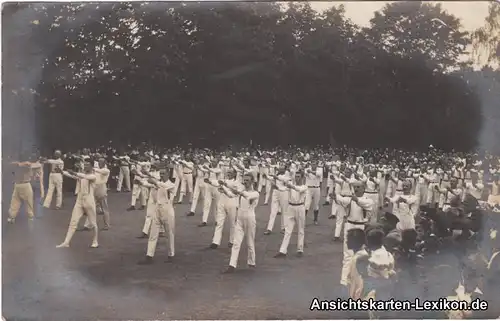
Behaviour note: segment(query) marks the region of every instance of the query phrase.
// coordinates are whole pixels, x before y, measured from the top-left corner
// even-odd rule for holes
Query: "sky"
[[[464,30],[471,31],[484,25],[485,19],[488,14],[488,9],[489,1],[433,1],[430,3],[440,3],[443,9],[461,19]],[[365,1],[337,2],[333,1],[329,2],[315,2],[310,2],[312,7],[318,11],[324,10],[334,5],[336,6],[342,4],[345,6],[346,12],[346,16],[352,20],[355,23],[362,26],[369,26],[369,21],[373,16],[375,11],[382,9],[385,5],[392,2],[386,1]]]
[[[465,1],[429,1],[429,3],[440,3],[443,9],[449,13],[461,19],[463,29],[470,32],[480,27],[484,26],[486,17],[488,16],[488,8],[490,1]],[[321,2],[312,0],[311,5],[316,11],[322,11],[334,5],[336,6],[342,4],[344,5],[346,12],[346,16],[358,25],[365,27],[369,27],[369,20],[373,17],[375,12],[383,8],[385,5],[395,1],[351,1],[347,2],[333,1],[329,1]],[[484,64],[476,62],[473,66],[476,70]],[[466,54],[459,59],[463,60],[468,60],[470,56]],[[472,48],[468,48],[470,53]]]

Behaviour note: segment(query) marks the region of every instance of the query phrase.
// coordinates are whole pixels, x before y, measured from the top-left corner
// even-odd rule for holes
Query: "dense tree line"
[[[390,147],[423,148],[431,144],[442,148],[466,150],[478,145],[482,123],[481,106],[483,96],[463,77],[473,72],[457,58],[464,54],[473,37],[461,29],[460,21],[437,5],[411,1],[390,4],[374,15],[369,28],[361,28],[346,18],[341,4],[319,14],[306,3],[275,4],[271,3],[49,3],[34,4],[24,3],[5,5],[3,10],[4,86],[4,132],[12,133],[7,145],[25,149],[31,144],[65,148],[101,144],[107,141],[134,143],[146,140],[169,145],[194,144],[209,146],[252,142],[262,144],[347,144],[360,147]],[[5,128],[5,119],[12,119]]]

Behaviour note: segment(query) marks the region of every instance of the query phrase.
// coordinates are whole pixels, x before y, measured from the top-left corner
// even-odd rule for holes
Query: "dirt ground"
[[[135,238],[142,229],[145,211],[125,212],[130,200],[130,193],[109,193],[109,203],[112,216],[111,230],[99,232],[100,248],[90,250],[91,232],[77,232],[69,249],[56,249],[55,246],[64,240],[75,196],[66,193],[62,211],[44,210],[40,218],[29,225],[25,215],[21,214],[14,225],[3,224],[3,315],[9,320],[84,320],[183,319],[329,319],[359,317],[359,312],[321,312],[308,310],[313,298],[334,299],[338,297],[342,245],[331,241],[333,220],[326,220],[331,207],[322,207],[319,226],[312,225],[312,216],[307,218],[305,255],[301,258],[295,258],[296,233],[292,237],[289,249],[290,258],[276,259],[272,257],[278,250],[283,236],[278,231],[268,236],[263,235],[269,214],[269,206],[259,206],[257,210],[257,225],[256,242],[257,268],[249,270],[246,265],[246,248],[243,244],[237,273],[230,275],[220,274],[229,263],[228,230],[226,226],[221,248],[215,250],[207,249],[214,233],[214,215],[210,216],[208,227],[197,227],[201,220],[201,203],[196,216],[187,218],[188,204],[176,205],[176,259],[174,263],[163,263],[166,256],[166,239],[160,238],[154,265],[141,266],[136,263],[145,256],[147,240]],[[10,195],[4,194],[4,220]],[[102,225],[102,215],[97,219]]]

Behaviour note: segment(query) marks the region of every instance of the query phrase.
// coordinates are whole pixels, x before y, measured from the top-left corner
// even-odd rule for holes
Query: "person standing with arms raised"
[[[223,273],[233,273],[237,266],[238,258],[242,243],[245,235],[247,239],[248,253],[247,263],[250,268],[255,268],[256,264],[255,257],[256,257],[255,248],[255,238],[256,226],[255,209],[257,205],[259,197],[259,193],[254,190],[254,179],[252,174],[249,173],[244,175],[243,180],[244,190],[240,191],[224,182],[222,182],[231,192],[238,196],[238,209],[234,239],[234,243],[231,250],[231,254],[229,266]]]
[[[64,163],[61,157],[61,153],[58,149],[54,153],[54,158],[46,160],[45,163],[48,163],[50,166],[49,184],[48,188],[44,202],[43,207],[50,208],[52,201],[54,190],[56,191],[56,209],[61,209],[63,198],[62,191],[63,193],[63,180],[62,171],[64,168]]]

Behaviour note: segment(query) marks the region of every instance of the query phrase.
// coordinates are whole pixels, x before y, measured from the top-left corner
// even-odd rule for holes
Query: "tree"
[[[457,19],[452,16],[442,18],[440,7],[421,5],[406,15],[419,17],[411,28],[434,28],[421,33],[421,37],[437,31],[439,41],[407,41],[397,31],[411,23],[404,19],[394,28],[381,29],[378,21],[372,29],[361,29],[346,18],[342,6],[333,7],[319,15],[307,4],[291,4],[280,6],[270,3],[189,3],[52,3],[21,5],[22,10],[11,9],[12,18],[4,21],[4,31],[8,29],[10,42],[4,55],[5,74],[4,97],[10,94],[7,107],[14,114],[19,106],[29,106],[39,127],[39,143],[51,148],[71,148],[100,145],[109,140],[123,144],[150,141],[172,146],[190,143],[194,146],[214,147],[225,145],[247,144],[250,140],[259,145],[289,144],[306,145],[328,144],[331,140],[352,146],[422,148],[434,143],[446,148],[467,150],[475,146],[481,125],[480,104],[477,94],[462,78],[443,73],[441,69],[456,65],[455,57],[460,51],[461,38],[456,32],[444,31],[427,22],[427,18],[435,16],[458,28]],[[393,43],[383,42],[392,34],[401,38]],[[16,23],[30,27],[19,34]],[[22,99],[16,98],[21,88],[25,88]]]
[[[477,30],[473,34],[473,44],[474,50],[473,52],[478,63],[495,63],[500,64],[500,3],[496,2],[491,2],[489,6],[489,13],[485,20],[485,25]]]
[[[470,43],[467,32],[460,31],[461,24],[459,19],[443,10],[439,4],[423,3],[419,1],[410,1],[406,2],[397,2],[388,4],[370,20],[371,28],[367,31],[377,46],[402,57],[409,57],[424,60],[433,69],[445,70],[449,68],[457,67],[460,56],[466,53],[466,48]]]

